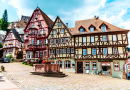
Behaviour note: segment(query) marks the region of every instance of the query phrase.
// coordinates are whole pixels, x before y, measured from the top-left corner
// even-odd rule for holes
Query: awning
[[[102,66],[110,66],[110,63],[101,63]]]

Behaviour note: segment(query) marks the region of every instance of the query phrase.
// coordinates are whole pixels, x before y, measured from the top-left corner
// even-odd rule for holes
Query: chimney
[[[97,15],[96,20],[99,19],[99,15],[98,17]]]
[[[66,27],[68,28],[68,23],[66,23]]]
[[[96,20],[96,14],[94,17],[94,20]]]

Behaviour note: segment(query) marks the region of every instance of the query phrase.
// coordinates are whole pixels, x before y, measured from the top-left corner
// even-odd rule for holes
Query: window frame
[[[108,53],[108,52],[107,48],[103,48],[103,55],[107,55]],[[104,49],[106,49],[106,53],[105,51],[106,54],[104,54]]]
[[[43,53],[44,52],[40,51],[40,57],[44,57],[43,56]],[[41,55],[42,52],[42,56]]]
[[[90,32],[94,32],[94,26],[91,25],[90,28]],[[93,30],[92,31],[92,29],[93,29]]]
[[[85,40],[88,38],[84,37],[83,38],[83,43],[84,43],[88,42]]]
[[[91,43],[95,42],[95,37],[93,36],[91,36]]]
[[[59,21],[58,26],[61,26],[61,22],[60,23]]]
[[[67,54],[70,54],[70,48],[68,48],[67,47]],[[69,49],[69,53],[68,50],[68,49]]]
[[[63,64],[61,60],[60,60],[58,60],[56,63],[57,64],[59,64],[59,61],[60,61],[60,65],[61,64],[60,68],[63,68]]]
[[[71,54],[73,54],[74,53],[74,48],[71,48]],[[73,50],[72,50],[73,49]],[[72,52],[73,51],[73,52]]]
[[[102,32],[106,32],[107,27],[106,26],[104,23],[102,26],[101,24],[101,28]],[[104,30],[104,28],[105,28],[105,29]]]
[[[120,62],[116,61],[114,62],[113,63],[114,71],[120,71]],[[118,66],[119,70],[115,70],[115,63],[118,63]]]
[[[90,70],[90,61],[85,61],[85,68],[86,70]],[[89,63],[89,69],[86,69],[86,63]]]
[[[92,70],[98,70],[97,63],[97,61],[92,61]],[[93,63],[96,62],[96,69],[93,68]]]
[[[113,47],[113,51],[113,55],[118,55],[119,51],[118,53],[118,47]],[[115,49],[114,48],[116,48],[117,52],[115,54]]]
[[[97,48],[92,48],[92,55],[96,55],[97,54],[96,49]],[[93,54],[93,49],[95,49],[95,54]]]
[[[113,41],[117,41],[117,35],[112,35],[113,39],[112,37]]]
[[[71,69],[71,61],[70,60],[66,60],[64,61],[64,69]],[[67,65],[67,67],[66,67],[66,62],[70,62],[69,64],[70,64],[70,67],[69,68],[67,68],[69,66]],[[68,64],[68,63],[67,63]]]
[[[83,48],[85,49],[81,49],[83,50],[83,56],[86,55],[87,55],[87,49]],[[86,54],[84,54],[84,50],[86,50]]]
[[[64,33],[64,29],[61,29],[61,33],[63,33]],[[62,31],[63,31],[63,32],[62,32]]]
[[[53,30],[53,34],[56,34],[56,30]]]
[[[103,41],[106,42],[107,40],[107,36],[105,35],[103,35]],[[105,36],[105,40],[104,38]]]

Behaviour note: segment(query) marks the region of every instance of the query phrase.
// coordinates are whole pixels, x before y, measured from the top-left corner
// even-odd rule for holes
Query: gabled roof
[[[31,16],[26,16],[22,15],[21,18],[21,20],[25,20],[29,21],[30,17]]]
[[[7,34],[4,39],[3,42],[5,40],[7,36],[10,32],[11,30],[17,40],[21,42],[23,42],[20,37],[18,33],[15,29],[11,29]]]
[[[49,32],[47,37],[50,35],[51,31],[53,28],[57,20],[59,19],[65,28],[69,33],[71,35],[72,37],[72,35],[67,27],[62,21],[59,16],[57,16],[54,22],[50,31]]]
[[[106,32],[120,31],[126,30],[125,31],[127,30],[125,29],[123,29],[113,25],[98,18],[97,19],[93,18],[91,19],[83,20],[75,21],[75,27],[73,35],[85,34],[90,33],[95,33],[102,32],[101,28],[99,27],[103,24],[107,25],[107,31]],[[90,32],[89,27],[90,25],[94,25],[96,29],[96,31],[92,32]],[[86,32],[82,33],[80,33],[78,29],[79,29],[80,26],[83,26],[86,30]]]
[[[32,16],[31,17],[24,30],[26,30],[26,29],[30,22],[33,15],[35,11],[39,10],[41,13],[44,19],[48,26],[49,28],[52,24],[53,26],[53,21],[42,11],[38,6],[33,12]]]

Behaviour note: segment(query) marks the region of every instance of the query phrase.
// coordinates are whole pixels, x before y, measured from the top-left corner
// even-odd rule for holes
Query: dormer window
[[[91,26],[90,28],[90,32],[94,32],[94,26]]]
[[[101,27],[102,32],[106,32],[106,25],[104,23]]]
[[[84,32],[84,28],[82,27],[80,27],[79,31],[81,32],[79,33],[83,33]]]

